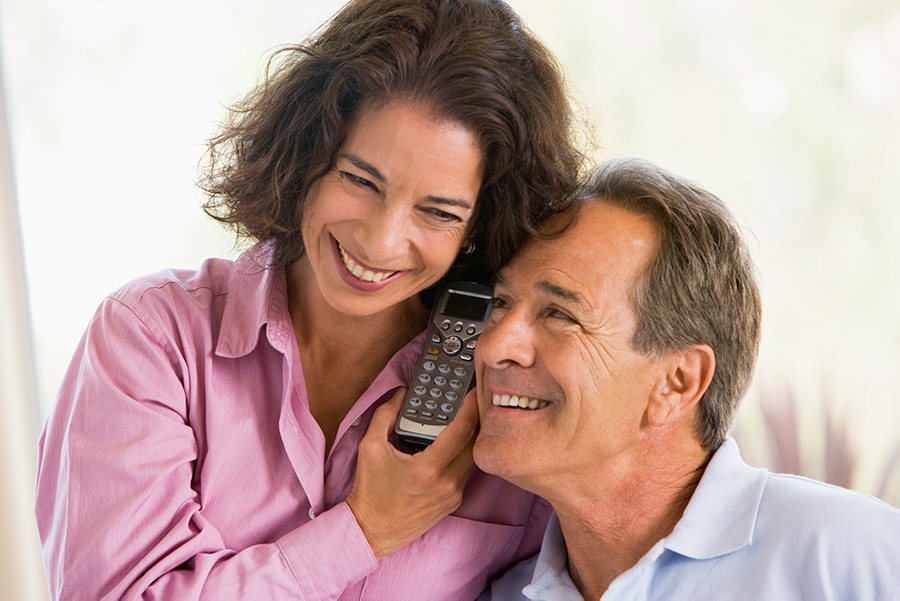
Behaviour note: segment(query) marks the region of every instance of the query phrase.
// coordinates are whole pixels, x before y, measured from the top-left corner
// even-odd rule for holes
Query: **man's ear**
[[[715,358],[713,350],[707,345],[694,345],[685,350],[672,353],[664,360],[660,376],[652,390],[648,410],[648,420],[651,425],[662,426],[674,421],[692,410],[709,387],[715,368]]]

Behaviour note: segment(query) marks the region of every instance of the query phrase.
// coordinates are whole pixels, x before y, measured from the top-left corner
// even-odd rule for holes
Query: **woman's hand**
[[[441,519],[459,507],[472,462],[472,449],[477,428],[478,416],[474,390],[466,397],[456,416],[429,447],[414,455],[404,453],[395,448],[389,440],[406,390],[402,388],[393,398],[375,411],[368,430],[359,445],[357,469],[353,487],[346,501],[378,560],[417,539]]]

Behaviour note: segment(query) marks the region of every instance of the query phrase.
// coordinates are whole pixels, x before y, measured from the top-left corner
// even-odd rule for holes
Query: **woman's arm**
[[[140,319],[129,307],[112,297],[103,304],[89,327],[67,372],[54,410],[41,439],[36,513],[53,598],[62,599],[238,599],[242,598],[313,599],[337,598],[346,588],[376,570],[378,557],[409,543],[458,506],[470,461],[475,416],[474,403],[456,428],[441,436],[431,450],[412,456],[397,452],[386,440],[401,396],[378,411],[360,449],[358,477],[348,503],[338,504],[275,541],[239,549],[229,548],[220,532],[204,516],[197,464],[202,452],[186,390],[191,372],[177,335],[164,335],[163,320]],[[235,482],[232,494],[240,495],[245,482]]]

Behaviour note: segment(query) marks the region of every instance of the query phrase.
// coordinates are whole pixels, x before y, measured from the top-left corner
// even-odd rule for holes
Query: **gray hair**
[[[711,346],[716,358],[715,371],[710,386],[699,402],[695,431],[702,446],[709,451],[717,449],[732,426],[737,408],[749,385],[754,369],[759,347],[761,319],[761,300],[753,263],[734,216],[719,198],[696,184],[642,159],[622,158],[609,161],[595,169],[582,191],[582,203],[594,198],[642,215],[654,221],[658,227],[659,249],[634,292],[633,300],[638,323],[631,343],[638,352],[658,356],[699,344]]]

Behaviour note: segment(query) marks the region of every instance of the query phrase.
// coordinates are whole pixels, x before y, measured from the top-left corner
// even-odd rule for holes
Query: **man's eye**
[[[502,298],[495,296],[492,300],[492,306],[494,310],[498,310],[508,309],[510,306],[508,302]]]
[[[577,323],[577,321],[570,315],[558,309],[549,308],[546,313],[548,317],[565,321],[571,323]]]

